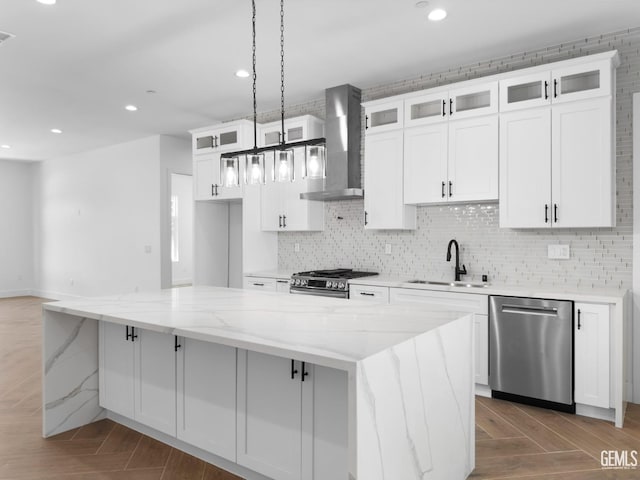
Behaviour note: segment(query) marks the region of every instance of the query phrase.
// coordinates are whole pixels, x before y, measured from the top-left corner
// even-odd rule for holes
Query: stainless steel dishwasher
[[[499,296],[489,296],[489,384],[494,398],[500,398],[568,412],[575,413],[573,371],[573,302],[543,299]]]

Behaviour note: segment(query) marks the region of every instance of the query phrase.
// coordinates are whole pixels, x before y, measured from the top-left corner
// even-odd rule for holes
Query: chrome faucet
[[[458,243],[455,239],[451,239],[448,245],[446,260],[449,261],[451,260],[451,246],[454,245],[455,247],[455,281],[461,281],[461,275],[466,275],[467,273],[464,263],[461,269],[459,263],[459,247]]]

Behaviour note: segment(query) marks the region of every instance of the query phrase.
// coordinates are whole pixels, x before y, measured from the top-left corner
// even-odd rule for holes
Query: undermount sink
[[[489,285],[486,283],[477,283],[458,281],[451,282],[441,281],[435,281],[415,279],[407,282],[407,283],[416,284],[434,285],[445,286],[463,287],[474,288],[483,288]]]

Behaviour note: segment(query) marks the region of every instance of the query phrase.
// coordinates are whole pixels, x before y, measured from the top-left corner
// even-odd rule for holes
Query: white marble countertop
[[[43,309],[47,310],[227,345],[350,371],[361,360],[466,315],[423,305],[380,305],[367,302],[314,296],[284,295],[272,292],[211,287],[184,287],[153,292],[54,302],[43,305]]]
[[[295,272],[286,270],[271,270],[269,271],[249,272],[244,274],[245,277],[274,278],[272,279],[284,279],[289,280]]]
[[[620,303],[628,291],[624,289],[596,289],[587,287],[578,289],[542,286],[535,287],[529,286],[515,286],[488,284],[484,287],[467,287],[444,285],[435,285],[408,283],[410,279],[402,279],[386,276],[374,276],[348,280],[351,285],[363,285],[405,288],[425,290],[488,295],[499,295],[528,297],[549,298],[561,300],[569,300],[598,303]],[[441,279],[432,279],[438,281]]]

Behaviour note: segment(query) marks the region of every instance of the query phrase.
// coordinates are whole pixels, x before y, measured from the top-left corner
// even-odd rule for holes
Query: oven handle
[[[337,298],[341,298],[348,299],[348,291],[336,292],[338,291],[322,291],[317,289],[313,290],[301,289],[297,289],[294,287],[290,287],[290,293],[293,294],[310,295],[317,296],[321,296]]]

